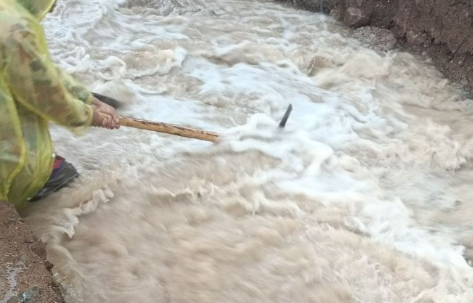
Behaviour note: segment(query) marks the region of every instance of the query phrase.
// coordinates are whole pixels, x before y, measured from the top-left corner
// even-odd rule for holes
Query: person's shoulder
[[[20,37],[24,37],[35,33],[34,28],[38,26],[37,22],[34,17],[28,14],[22,14],[22,12],[8,4],[0,2],[0,43],[2,44],[13,41]]]

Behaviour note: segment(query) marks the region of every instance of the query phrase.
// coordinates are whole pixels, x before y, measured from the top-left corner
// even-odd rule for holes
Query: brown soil
[[[415,53],[427,56],[448,78],[460,84],[469,92],[473,92],[473,34],[473,1],[469,0],[281,0],[293,4],[301,8],[329,13],[336,18],[345,22],[348,26],[356,28],[367,26],[371,26],[389,29],[395,36],[402,47]]]
[[[32,232],[30,228],[25,224],[11,204],[0,201],[0,302],[23,302],[19,299],[14,298],[20,296],[26,291],[34,296],[26,302],[37,303],[60,303],[64,302],[57,286],[53,281],[51,271],[52,265],[46,259],[46,247]],[[37,296],[33,295],[38,291]]]

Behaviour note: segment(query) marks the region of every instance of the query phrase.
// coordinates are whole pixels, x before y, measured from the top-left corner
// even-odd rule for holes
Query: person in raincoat
[[[71,181],[77,174],[74,168],[62,158],[55,155],[49,131],[49,121],[68,128],[79,135],[90,126],[98,126],[110,129],[118,128],[118,117],[113,108],[95,99],[91,93],[68,75],[64,74],[52,63],[40,21],[54,6],[56,0],[0,0],[0,200],[13,203],[18,210],[32,201],[45,196],[51,189],[56,190]]]

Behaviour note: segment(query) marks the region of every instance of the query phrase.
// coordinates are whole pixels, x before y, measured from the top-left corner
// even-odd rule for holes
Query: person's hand
[[[97,127],[101,127],[109,129],[119,129],[119,118],[114,109],[114,108],[106,104],[95,98],[92,103],[91,106],[93,110],[93,114],[92,125]]]

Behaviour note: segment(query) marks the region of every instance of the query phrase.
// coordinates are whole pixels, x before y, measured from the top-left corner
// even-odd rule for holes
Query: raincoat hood
[[[51,9],[56,1],[57,0],[17,0],[20,4],[26,8],[30,13],[40,20],[44,18],[44,17]]]

